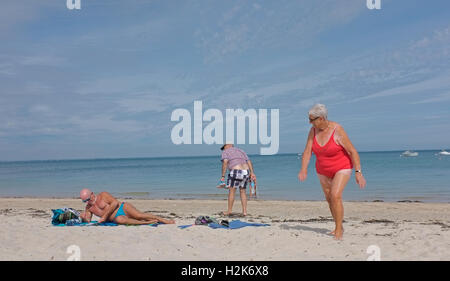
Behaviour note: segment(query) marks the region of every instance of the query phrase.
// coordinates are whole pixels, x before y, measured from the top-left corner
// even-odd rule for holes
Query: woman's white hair
[[[321,104],[316,104],[309,110],[308,114],[313,117],[323,117],[326,119],[327,119],[328,111],[325,105]]]

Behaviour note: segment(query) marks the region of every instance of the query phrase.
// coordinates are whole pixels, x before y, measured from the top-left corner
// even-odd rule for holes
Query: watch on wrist
[[[355,170],[355,173],[361,173],[362,175],[362,170],[360,168],[359,170]]]

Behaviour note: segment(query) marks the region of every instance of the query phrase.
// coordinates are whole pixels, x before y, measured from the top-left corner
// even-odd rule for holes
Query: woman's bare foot
[[[334,239],[337,240],[342,240],[343,238],[344,229],[342,228],[336,228],[335,230],[330,233],[330,234],[334,235]]]
[[[331,235],[335,236],[336,232],[336,229],[334,230],[333,231],[328,233],[330,235]],[[344,228],[342,228],[342,234],[344,232]]]

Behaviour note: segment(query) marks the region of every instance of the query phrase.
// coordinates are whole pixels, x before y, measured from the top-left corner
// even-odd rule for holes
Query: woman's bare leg
[[[318,174],[318,177],[324,193],[326,201],[327,201],[329,205],[330,211],[334,219],[333,209],[332,211],[331,204],[331,192],[332,182],[332,178],[330,178],[320,174]]]
[[[343,170],[336,173],[332,181],[330,196],[330,207],[332,211],[336,226],[336,227],[333,233],[335,235],[335,239],[342,239],[343,235],[343,225],[344,209],[342,200],[342,196],[344,189],[348,182],[351,176],[351,170]]]

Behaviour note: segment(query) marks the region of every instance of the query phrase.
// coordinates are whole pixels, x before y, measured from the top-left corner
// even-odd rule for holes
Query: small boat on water
[[[450,156],[450,152],[443,150],[442,151],[438,153],[438,155],[449,156]]]
[[[408,150],[404,152],[400,155],[403,157],[414,157],[418,156],[419,153],[417,152],[412,151]]]

